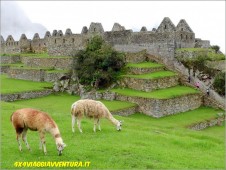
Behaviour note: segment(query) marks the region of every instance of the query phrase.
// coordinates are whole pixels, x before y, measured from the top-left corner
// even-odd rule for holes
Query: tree
[[[103,39],[99,36],[94,36],[88,43],[86,49],[78,52],[75,56],[76,56],[76,61],[74,65],[74,68],[81,84],[89,86],[96,88],[103,88],[107,87],[117,80],[118,76],[118,75],[125,64],[124,59],[124,54],[116,51],[109,45],[105,43]]]

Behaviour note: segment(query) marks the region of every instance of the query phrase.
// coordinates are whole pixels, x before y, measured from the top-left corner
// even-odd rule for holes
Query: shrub
[[[218,53],[220,49],[221,48],[217,45],[214,45],[210,47],[215,50],[215,53]]]
[[[225,95],[225,72],[221,72],[218,74],[217,75],[214,80],[213,86],[216,91],[221,95]]]
[[[114,82],[117,80],[118,75],[125,64],[124,61],[124,54],[116,51],[109,45],[105,43],[103,39],[99,36],[94,36],[88,43],[86,49],[78,52],[75,56],[76,56],[75,65],[74,63],[74,68],[81,84],[91,86],[95,88],[104,88],[109,86]]]

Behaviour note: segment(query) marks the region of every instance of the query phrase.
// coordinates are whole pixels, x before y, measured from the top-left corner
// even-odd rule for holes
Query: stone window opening
[[[56,38],[55,40],[55,45],[56,43]]]
[[[188,37],[186,34],[186,39],[187,41]]]
[[[96,32],[96,28],[94,28],[94,32]]]
[[[165,25],[164,29],[167,29],[167,25]]]
[[[74,43],[74,38],[72,38],[72,43]]]
[[[183,28],[181,28],[181,31],[183,31]]]
[[[183,35],[181,33],[181,41],[183,39]]]

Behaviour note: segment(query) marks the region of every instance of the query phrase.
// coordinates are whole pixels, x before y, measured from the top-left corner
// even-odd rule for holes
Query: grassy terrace
[[[130,89],[126,88],[122,89],[113,89],[112,91],[117,93],[121,95],[128,96],[132,96],[146,98],[164,99],[174,98],[176,97],[185,95],[190,94],[194,94],[201,93],[197,90],[186,86],[174,86],[176,87],[172,87],[164,89],[157,90],[150,92],[146,92]]]
[[[107,119],[101,119],[101,123],[102,131],[93,132],[93,119],[83,119],[82,124],[83,134],[79,133],[77,127],[74,135],[71,131],[71,121],[70,108],[72,103],[80,98],[77,96],[72,96],[65,94],[57,94],[40,98],[7,103],[1,101],[1,137],[1,155],[1,169],[15,169],[14,164],[16,162],[45,161],[43,162],[64,161],[91,161],[89,169],[225,169],[225,133],[224,131],[225,125],[213,127],[200,131],[196,131],[186,128],[188,125],[200,120],[207,119],[215,116],[221,111],[206,107],[205,106],[195,110],[157,119],[138,113],[128,117],[114,116],[116,119],[125,120],[121,132],[117,132],[114,126]],[[57,155],[55,142],[50,134],[46,134],[47,155],[44,155],[39,149],[39,137],[37,132],[29,131],[27,137],[32,150],[30,153],[27,149],[22,141],[23,152],[19,152],[15,131],[9,120],[11,113],[16,110],[24,107],[30,107],[39,109],[49,113],[58,125],[63,139],[67,146],[63,152],[62,156]],[[104,103],[113,109],[117,109],[118,104],[114,105],[115,102]],[[38,169],[47,169],[40,167]],[[53,167],[49,169],[57,169]],[[120,104],[125,106],[125,103]]]
[[[164,67],[164,65],[156,63],[148,62],[143,62],[141,63],[130,63],[126,65],[126,67],[139,68],[153,68],[160,67]]]
[[[140,79],[155,79],[167,77],[172,76],[178,75],[176,73],[169,71],[159,71],[157,72],[144,74],[136,75],[123,75],[123,77],[128,77]]]
[[[2,75],[1,73],[1,94],[7,94],[18,93],[28,91],[37,91],[42,90],[46,88],[52,88],[52,83],[42,82],[37,82],[25,80],[21,80],[9,78],[5,75]]]
[[[201,56],[202,55],[206,55],[207,59],[212,61],[221,60],[225,60],[225,56],[226,55],[222,54],[215,53],[214,49],[210,49],[198,48],[179,48],[181,49],[176,49],[176,51],[181,52],[199,52]]]

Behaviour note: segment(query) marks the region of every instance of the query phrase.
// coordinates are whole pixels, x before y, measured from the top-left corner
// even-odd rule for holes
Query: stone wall
[[[70,70],[72,65],[73,60],[72,57],[62,57],[60,58],[56,57],[48,58],[50,57],[46,58],[42,58],[28,57],[22,57],[22,62],[26,65],[30,67],[42,67],[58,69]]]
[[[139,107],[138,111],[145,114],[158,118],[182,112],[184,112],[198,108],[202,105],[202,95],[200,94],[192,94],[184,96],[168,99],[150,99],[138,97],[133,97],[118,95],[117,93],[116,98],[116,100],[127,101],[135,103],[139,105]]]
[[[45,72],[44,79],[44,81],[49,82],[53,82],[58,81],[61,77],[69,75],[67,74],[69,73],[61,72]]]
[[[208,40],[201,40],[200,38],[196,38],[195,41],[195,47],[198,48],[209,48],[210,46],[210,41]]]
[[[144,51],[141,51],[133,53],[127,52],[125,56],[125,62],[138,63],[143,62],[147,60],[147,55],[146,50],[142,50]]]
[[[91,23],[89,30],[87,29],[82,31],[82,34],[74,34],[70,31],[66,31],[66,34],[64,35],[61,30],[54,30],[51,36],[50,32],[46,32],[45,38],[41,39],[38,34],[35,34],[32,40],[28,40],[24,34],[20,37],[22,38],[18,41],[14,41],[13,37],[9,36],[5,41],[1,41],[1,53],[17,53],[29,51],[38,52],[43,52],[47,51],[51,55],[60,55],[67,56],[74,55],[76,51],[84,49],[88,40],[95,35],[99,35],[103,37],[104,40],[110,44],[117,50],[127,52],[135,52],[140,51],[146,49],[148,53],[165,57],[173,58],[175,48],[188,47],[194,47],[195,35],[188,25],[184,19],[180,21],[176,28],[168,17],[165,17],[159,26],[157,30],[153,31],[148,31],[134,32],[131,30],[125,30],[124,27],[119,29],[114,27],[113,31],[106,32],[105,33],[101,23]]]
[[[158,67],[148,68],[137,68],[129,67],[127,68],[128,74],[133,74],[137,75],[142,74],[151,73],[164,70],[164,66],[160,67],[162,66]]]
[[[109,91],[104,93],[96,92],[92,92],[84,93],[80,94],[81,98],[87,98],[99,100],[102,99],[109,100],[113,100],[126,101],[134,103],[138,105],[138,107],[135,112],[140,112],[150,116],[158,118],[187,111],[199,108],[202,104],[202,95],[201,93],[197,94],[190,94],[173,98],[167,99],[156,99],[137,97],[132,96],[134,97],[120,95],[114,92]]]
[[[128,116],[133,114],[137,112],[137,108],[139,107],[130,107],[132,108],[128,108],[121,110],[110,112],[113,114],[123,116]]]
[[[223,124],[225,121],[225,114],[222,113],[221,115],[220,113],[214,118],[213,118],[203,121],[190,125],[189,128],[195,130],[200,130],[210,127],[217,125],[219,126],[223,125]]]
[[[35,98],[39,97],[46,96],[52,93],[52,90],[49,89],[47,90],[36,91],[24,92],[12,94],[1,94],[1,100],[7,102],[15,101],[17,100],[28,99]]]
[[[0,58],[1,64],[9,64],[21,62],[21,57],[19,56],[1,56]]]
[[[176,75],[177,76],[172,76],[155,79],[140,79],[128,77],[124,77],[120,82],[120,86],[123,87],[127,87],[132,89],[144,91],[148,92],[159,89],[162,89],[175,86],[178,85],[178,76]]]
[[[10,69],[10,66],[8,65],[3,65],[5,66],[1,65],[0,68],[0,73],[8,73]]]
[[[45,71],[41,69],[25,69],[15,68],[11,68],[8,73],[8,76],[11,78],[22,79],[26,80],[39,81],[44,81],[44,79]]]

